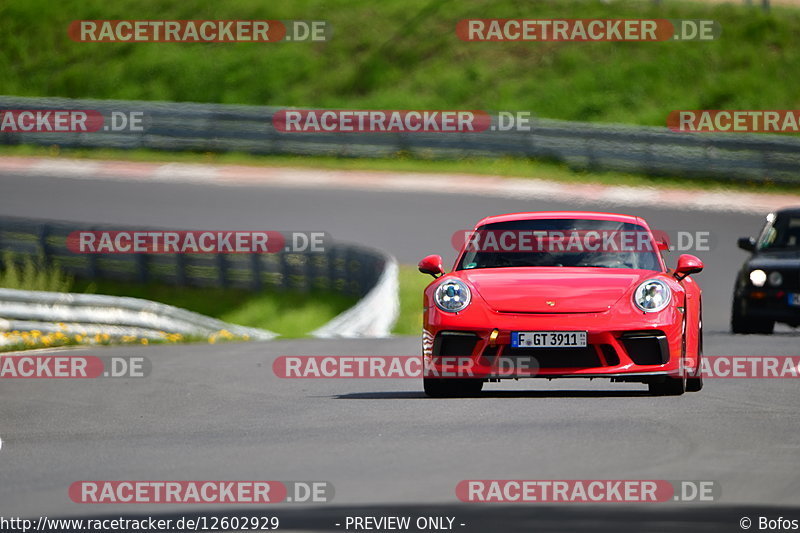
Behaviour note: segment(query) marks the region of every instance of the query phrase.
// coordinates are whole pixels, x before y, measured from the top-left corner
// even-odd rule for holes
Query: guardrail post
[[[326,247],[325,252],[326,270],[325,275],[327,282],[327,290],[336,291],[336,250],[335,246],[331,245]]]
[[[136,271],[137,280],[141,283],[145,283],[149,280],[148,263],[148,255],[143,253],[138,253],[133,257],[135,257]]]
[[[287,259],[287,253],[283,251],[278,252],[279,256],[280,285],[281,288],[285,290],[290,288],[289,265]]]
[[[218,280],[220,287],[225,288],[228,286],[227,271],[227,265],[225,257],[225,254],[219,253],[216,255],[216,259],[218,274]]]
[[[587,170],[594,172],[595,171],[599,170],[598,162],[596,157],[593,143],[592,139],[586,138],[587,160]]]
[[[262,285],[261,272],[262,274],[261,255],[258,253],[252,253],[250,257],[251,271],[251,277],[252,275],[251,284],[253,290],[258,291],[262,290]]]
[[[312,254],[307,251],[303,253],[302,252],[301,256],[304,262],[302,268],[303,282],[301,286],[301,291],[306,293],[311,292],[312,288],[313,274]]]
[[[181,253],[175,253],[176,268],[175,272],[176,280],[176,284],[182,287],[187,285],[186,261],[185,254]]]
[[[353,290],[354,277],[351,270],[351,263],[355,254],[351,248],[346,248],[344,255],[344,268],[345,292],[353,295],[356,291]]]
[[[96,279],[98,276],[98,254],[94,253],[88,253],[87,255],[89,276],[90,279]],[[96,231],[96,228],[92,227],[88,231],[92,232]]]
[[[50,265],[49,247],[47,241],[50,231],[50,226],[46,223],[39,225],[38,232],[38,243],[41,257],[44,265]]]

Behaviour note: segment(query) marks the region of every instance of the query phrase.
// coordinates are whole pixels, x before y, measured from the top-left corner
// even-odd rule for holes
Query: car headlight
[[[757,287],[763,287],[767,279],[767,274],[762,270],[758,269],[753,271],[749,274],[749,278],[753,285]]]
[[[777,271],[774,271],[769,274],[768,279],[771,286],[777,287],[781,285],[783,281],[783,279],[781,273]]]
[[[457,279],[449,279],[440,283],[435,292],[435,302],[438,308],[444,311],[451,312],[457,312],[461,311],[467,307],[471,300],[471,294],[467,285],[463,282]]]
[[[665,282],[657,279],[651,279],[643,282],[639,285],[634,293],[634,302],[639,309],[645,312],[657,312],[665,309],[671,300],[671,290]]]

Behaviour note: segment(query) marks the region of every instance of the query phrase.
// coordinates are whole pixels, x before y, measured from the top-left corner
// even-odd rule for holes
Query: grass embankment
[[[5,255],[0,268],[0,287],[13,289],[102,294],[143,298],[183,308],[235,324],[266,329],[290,338],[301,337],[330,320],[356,303],[357,299],[336,293],[319,291],[310,293],[288,292],[257,292],[241,289],[179,287],[153,284],[143,285],[104,280],[87,281],[74,279],[56,266],[46,266],[29,258],[22,261],[15,261],[11,255]],[[108,335],[87,336],[56,333],[48,335],[40,332],[6,332],[6,336],[20,339],[19,343],[5,346],[2,350],[57,346],[87,343],[108,345],[111,341]],[[164,342],[181,342],[199,339],[164,333]],[[231,340],[232,336],[224,331],[202,340]],[[148,340],[132,337],[121,341],[147,344]]]
[[[0,6],[3,30],[0,34],[0,94],[208,102],[265,105],[358,108],[527,110],[544,117],[586,121],[664,125],[667,112],[676,109],[796,109],[800,104],[794,73],[800,70],[800,10],[775,7],[767,15],[756,6],[686,2],[563,0],[473,2],[416,0],[360,0],[271,2],[187,0],[172,4],[156,0],[63,0],[6,0]],[[610,42],[588,43],[552,42],[462,42],[455,34],[456,21],[466,18],[669,18],[714,19],[722,25],[722,38],[712,42]],[[80,43],[69,40],[66,27],[75,19],[325,19],[333,26],[333,39],[322,43]]]

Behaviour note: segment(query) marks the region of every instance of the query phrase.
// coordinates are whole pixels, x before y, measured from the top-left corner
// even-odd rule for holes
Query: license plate
[[[587,332],[583,331],[523,331],[519,332],[512,332],[511,342],[511,346],[515,348],[560,348],[583,347],[587,347]]]
[[[791,306],[800,306],[800,293],[789,293],[788,296],[788,304]]]

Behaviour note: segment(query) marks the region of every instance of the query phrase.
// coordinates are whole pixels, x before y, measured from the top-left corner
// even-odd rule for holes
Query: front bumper
[[[740,297],[744,302],[744,316],[753,318],[757,318],[771,320],[788,323],[794,325],[800,325],[800,306],[793,306],[789,304],[789,293],[796,293],[800,291],[787,291],[782,289],[766,288],[751,288],[743,291]]]
[[[618,312],[559,314],[511,314],[482,310],[468,314],[447,314],[435,309],[427,309],[423,342],[426,377],[471,377],[489,379],[532,377],[547,378],[581,377],[588,378],[602,377],[622,381],[644,381],[665,376],[681,376],[685,364],[693,368],[693,360],[682,361],[683,317],[681,311],[672,306],[659,313],[648,314],[632,312],[624,315]],[[574,331],[588,331],[586,348],[511,348],[511,333],[515,331]]]

